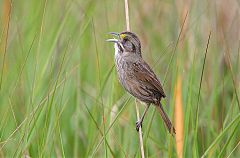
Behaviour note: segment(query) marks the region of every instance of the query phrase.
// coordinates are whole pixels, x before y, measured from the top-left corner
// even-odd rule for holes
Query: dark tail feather
[[[159,111],[162,118],[164,122],[164,123],[168,129],[169,133],[173,135],[174,134],[176,134],[175,128],[173,126],[170,120],[167,115],[164,111],[163,107],[162,106],[160,102],[158,105],[156,105],[157,110]]]

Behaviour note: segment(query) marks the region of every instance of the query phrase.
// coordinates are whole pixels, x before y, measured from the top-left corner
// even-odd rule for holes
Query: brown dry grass
[[[176,136],[175,134],[176,144],[177,154],[179,158],[181,158],[183,153],[184,135],[184,126],[183,113],[182,96],[182,80],[180,74],[177,79],[177,83],[176,84],[174,93],[175,95],[175,120]]]

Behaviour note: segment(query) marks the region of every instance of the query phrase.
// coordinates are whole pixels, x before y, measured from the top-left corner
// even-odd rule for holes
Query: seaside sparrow
[[[161,116],[170,134],[171,133],[176,133],[174,128],[170,120],[164,110],[160,101],[162,98],[166,97],[164,91],[160,82],[155,74],[148,64],[143,60],[141,52],[141,44],[139,38],[134,33],[126,31],[126,32],[117,33],[113,32],[109,33],[117,37],[118,38],[109,39],[106,41],[114,43],[115,53],[115,63],[119,80],[121,84],[125,89],[127,91],[132,95],[142,102],[146,103],[146,107],[142,116],[141,119],[136,122],[136,130],[138,131],[140,126],[141,126],[144,119],[145,115],[149,108],[150,104],[154,104]]]

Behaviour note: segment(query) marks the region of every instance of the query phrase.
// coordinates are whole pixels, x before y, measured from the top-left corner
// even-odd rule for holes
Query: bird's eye
[[[135,46],[134,45],[131,41],[127,40],[122,42],[124,43],[123,44],[125,48],[129,51],[134,51],[135,50]]]
[[[125,38],[123,39],[123,43],[125,43],[129,40],[126,38]]]

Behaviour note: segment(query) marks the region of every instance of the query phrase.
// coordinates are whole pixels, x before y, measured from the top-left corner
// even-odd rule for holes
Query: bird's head
[[[141,56],[141,44],[139,39],[136,34],[133,33],[128,31],[127,31],[119,33],[113,32],[109,33],[111,34],[117,37],[118,38],[109,39],[106,41],[110,42],[114,42],[115,44],[115,50],[117,45],[117,49],[121,52],[124,52],[135,53]]]

